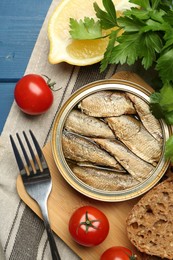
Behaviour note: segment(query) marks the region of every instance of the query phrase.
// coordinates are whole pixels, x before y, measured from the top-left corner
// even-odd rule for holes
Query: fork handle
[[[47,209],[46,203],[44,203],[40,202],[39,205],[42,212],[43,219],[45,228],[46,228],[48,239],[50,247],[52,258],[54,260],[61,260],[56,244],[54,238],[52,230],[50,226],[49,221]]]
[[[44,222],[44,223],[47,233],[50,246],[52,257],[53,260],[61,260],[59,253],[57,249],[57,248],[53,235],[53,233],[49,224],[45,219]]]

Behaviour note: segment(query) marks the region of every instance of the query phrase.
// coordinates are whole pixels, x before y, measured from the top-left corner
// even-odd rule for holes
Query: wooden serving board
[[[128,214],[132,208],[135,203],[139,200],[139,198],[122,202],[102,202],[91,199],[86,197],[79,193],[70,186],[63,178],[57,168],[54,161],[51,149],[51,145],[48,143],[43,149],[46,158],[51,172],[53,184],[53,188],[48,201],[48,208],[51,225],[52,229],[79,257],[85,260],[91,259],[94,260],[98,260],[103,252],[110,247],[119,245],[127,247],[133,250],[134,253],[138,255],[138,259],[144,259],[139,252],[137,252],[130,242],[127,237],[126,230],[126,219]],[[88,248],[80,246],[75,242],[72,239],[68,231],[68,225],[69,219],[73,212],[78,208],[85,205],[90,205],[94,206],[98,208],[104,212],[108,218],[110,223],[110,231],[105,241],[96,247]],[[18,176],[17,183],[17,190],[19,195],[24,202],[41,218],[41,213],[37,205],[29,196],[25,191],[22,181],[20,176]],[[113,78],[119,78],[135,82],[151,89],[142,79],[135,74],[128,72],[120,72],[113,76]]]

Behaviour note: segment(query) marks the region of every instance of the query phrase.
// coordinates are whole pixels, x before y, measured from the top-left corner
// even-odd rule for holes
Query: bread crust
[[[173,177],[169,177],[168,179],[159,184],[151,190],[145,195],[140,200],[133,208],[127,218],[127,233],[128,237],[131,242],[139,251],[150,255],[157,256],[162,258],[173,259]]]

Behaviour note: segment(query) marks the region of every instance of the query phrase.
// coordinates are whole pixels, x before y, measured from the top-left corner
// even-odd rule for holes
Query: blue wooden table
[[[23,76],[35,43],[40,30],[44,20],[47,12],[52,0],[20,0],[16,1],[12,0],[0,0],[0,132],[1,134],[4,125],[12,104],[14,98],[13,93],[14,88],[17,81]]]

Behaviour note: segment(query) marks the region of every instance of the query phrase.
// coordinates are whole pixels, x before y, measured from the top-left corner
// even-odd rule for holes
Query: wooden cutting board
[[[112,203],[96,201],[92,199],[86,197],[82,195],[72,188],[63,178],[57,168],[54,161],[51,149],[51,145],[48,143],[43,149],[46,158],[51,172],[53,184],[53,188],[48,201],[48,208],[51,225],[52,229],[79,257],[85,260],[91,259],[94,260],[99,260],[99,258],[104,251],[110,247],[119,245],[127,247],[131,249],[138,255],[138,259],[145,259],[136,250],[129,241],[127,237],[126,230],[126,219],[128,214],[133,206],[139,199],[139,198],[123,202],[116,202]],[[98,208],[104,212],[108,218],[110,223],[110,231],[105,241],[99,245],[95,247],[89,248],[83,247],[74,242],[70,236],[68,230],[68,225],[69,219],[73,212],[78,208],[85,205],[90,205],[94,206]],[[29,196],[25,191],[22,181],[20,176],[18,176],[17,183],[17,190],[19,195],[24,202],[41,218],[41,213],[37,205]],[[144,86],[151,89],[140,77],[133,73],[129,72],[119,72],[112,77],[115,78],[120,78],[126,80],[135,82]]]

